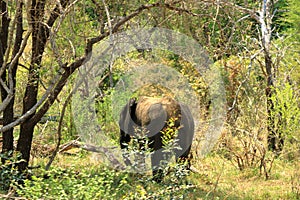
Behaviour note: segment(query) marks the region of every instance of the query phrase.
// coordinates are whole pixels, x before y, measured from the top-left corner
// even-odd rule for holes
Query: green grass
[[[206,191],[214,189],[215,195],[221,199],[295,199],[299,198],[299,190],[300,178],[292,184],[292,177],[299,173],[299,162],[286,162],[277,158],[273,164],[269,179],[267,181],[264,176],[260,174],[259,170],[250,168],[243,171],[241,171],[233,166],[233,164],[217,155],[205,158],[199,165],[199,171],[207,177],[207,182],[211,184],[211,188],[206,184]],[[298,194],[296,189],[292,190],[293,185],[298,189]]]
[[[249,168],[241,171],[235,167],[232,163],[221,156],[216,154],[212,154],[202,159],[193,160],[193,168],[198,172],[191,172],[188,176],[179,178],[172,173],[167,176],[162,183],[157,183],[152,180],[150,175],[143,175],[131,174],[127,172],[116,171],[105,166],[98,161],[93,160],[90,153],[78,152],[74,155],[58,155],[49,172],[45,172],[42,168],[33,170],[33,175],[32,180],[25,181],[25,185],[20,187],[15,187],[16,193],[17,194],[28,199],[300,199],[300,166],[299,162],[289,162],[279,159],[274,160],[269,179],[267,181],[264,175],[261,175],[258,169]],[[35,162],[38,162],[44,167],[46,159],[40,159]]]

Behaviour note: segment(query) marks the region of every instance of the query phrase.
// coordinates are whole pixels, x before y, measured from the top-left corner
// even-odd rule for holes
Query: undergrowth
[[[42,176],[38,175],[32,176],[31,180],[25,180],[24,185],[18,186],[16,190],[17,195],[29,199],[79,199],[157,199],[183,199],[195,189],[194,185],[188,183],[184,183],[180,180],[172,178],[173,175],[169,175],[163,184],[155,183],[149,176],[145,176],[127,173],[128,172],[117,172],[102,166],[102,167],[91,169],[87,169],[80,171],[72,169],[57,168],[47,172],[42,171],[38,174],[47,174]]]
[[[128,200],[133,199],[295,199],[299,199],[300,194],[299,161],[290,162],[280,158],[276,158],[273,163],[272,172],[268,180],[255,168],[249,167],[242,171],[225,157],[215,152],[213,152],[204,158],[192,160],[193,171],[188,173],[181,171],[180,167],[174,163],[169,166],[168,173],[161,183],[156,183],[150,174],[143,174],[131,173],[124,171],[117,171],[107,167],[105,165],[89,161],[91,157],[90,153],[81,156],[80,158],[75,155],[59,155],[56,162],[54,162],[50,171],[46,171],[42,168],[30,170],[32,175],[30,179],[26,179],[22,185],[16,181],[11,181],[9,192],[4,192],[2,187],[0,194],[0,199],[57,199],[67,200],[72,199],[124,199]],[[8,174],[16,174],[12,167],[10,171],[2,169],[1,174],[6,173],[8,177],[14,178]],[[0,181],[6,180],[2,176]],[[45,162],[41,158],[40,163]],[[8,193],[13,195],[7,196]]]

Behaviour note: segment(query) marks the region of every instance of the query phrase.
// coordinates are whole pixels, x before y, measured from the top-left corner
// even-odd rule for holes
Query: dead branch
[[[4,132],[24,122],[26,119],[34,114],[34,116],[30,119],[30,123],[34,124],[38,122],[47,111],[54,102],[56,98],[61,91],[69,77],[77,69],[86,61],[90,58],[93,46],[95,44],[99,42],[108,36],[109,36],[109,31],[107,31],[102,34],[96,37],[87,40],[85,51],[85,55],[77,59],[69,65],[65,64],[64,65],[61,70],[65,70],[63,72],[59,72],[57,76],[53,79],[52,83],[38,102],[30,109],[19,118],[13,122],[0,128],[0,132]],[[163,7],[167,8],[171,10],[179,11],[182,9],[172,6],[171,4],[167,4],[158,2],[159,3],[148,4],[142,5],[130,14],[124,17],[117,22],[112,28],[112,33],[116,33],[120,27],[130,20],[144,11],[157,7]],[[55,8],[52,15],[47,22],[48,27],[52,27],[57,16],[59,8]],[[49,29],[44,26],[46,32],[49,34]],[[28,36],[32,32],[28,31]],[[2,69],[1,67],[0,74],[1,74]],[[68,1],[64,1],[65,4]],[[23,41],[27,42],[27,39]],[[66,8],[67,10],[70,6]],[[66,6],[66,4],[63,5]]]
[[[58,153],[61,153],[67,151],[73,148],[79,148],[83,149],[87,151],[104,154],[108,159],[113,166],[118,170],[124,170],[125,168],[125,166],[117,160],[111,151],[113,149],[118,148],[116,147],[104,147],[96,146],[89,144],[80,143],[79,141],[75,140],[72,141],[63,145],[62,146]]]
[[[201,174],[201,172],[196,168],[192,166],[190,167],[190,171],[197,174]]]
[[[67,106],[70,101],[71,98],[73,94],[74,89],[68,96],[65,102],[64,102],[60,118],[58,126],[58,128],[57,132],[58,138],[57,142],[56,147],[53,152],[45,168],[47,170],[49,169],[57,154],[59,150],[61,139],[62,137],[61,132],[63,120]]]
[[[248,14],[259,23],[260,23],[260,18],[258,14],[258,11],[253,10],[242,6],[240,6],[234,3],[224,0],[225,1],[222,0],[218,1],[220,5],[228,6],[243,13]]]

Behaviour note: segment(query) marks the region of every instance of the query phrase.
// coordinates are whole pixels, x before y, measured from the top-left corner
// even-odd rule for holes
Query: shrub
[[[171,199],[169,198],[181,199],[189,193],[192,192],[193,185],[189,184],[183,184],[183,179],[174,179],[172,174],[170,174],[164,183],[159,184],[153,181],[151,176],[139,176],[125,172],[117,172],[102,166],[97,169],[82,170],[81,172],[77,172],[70,169],[68,170],[58,168],[47,172],[42,172],[48,175],[43,177],[32,176],[32,180],[25,180],[24,185],[21,185],[17,190],[18,195],[30,199],[48,199],[46,200],[57,199],[65,200],[72,199],[150,199]]]
[[[17,164],[23,161],[23,160],[19,159],[21,158],[20,154],[14,154],[11,156],[12,153],[10,152],[4,154],[0,154],[1,159],[5,162],[0,166],[0,190],[1,190],[5,191],[9,189],[15,184],[23,181],[24,177],[24,174],[19,172],[17,169]]]

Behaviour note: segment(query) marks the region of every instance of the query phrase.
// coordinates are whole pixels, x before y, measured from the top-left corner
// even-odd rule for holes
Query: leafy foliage
[[[285,7],[287,11],[286,13],[285,20],[285,21],[291,25],[289,29],[286,31],[290,34],[292,34],[292,37],[296,40],[294,41],[298,43],[300,40],[300,35],[299,37],[300,29],[300,15],[299,11],[300,7],[299,2],[296,0],[288,0],[287,3],[287,5]]]
[[[17,164],[21,162],[22,162],[20,154],[16,154],[12,156],[8,155],[12,152],[8,152],[4,154],[0,154],[1,160],[5,162],[0,166],[0,191],[3,190],[5,190],[4,191],[9,189],[16,184],[20,183],[26,178],[23,172],[22,174],[17,168]]]
[[[283,136],[285,152],[288,158],[293,159],[297,159],[300,155],[298,150],[300,146],[299,147],[300,136],[299,127],[300,123],[299,118],[300,120],[300,107],[299,109],[297,94],[294,93],[294,90],[291,85],[287,83],[282,85],[282,86],[275,89],[277,95],[271,98],[274,104],[274,109],[272,113],[273,117],[274,117],[276,122],[274,127],[280,135],[276,135],[276,139],[279,140]]]
[[[17,190],[18,194],[29,199],[57,199],[58,196],[61,200],[73,199],[131,199],[162,198],[160,199],[169,198],[179,198],[181,199],[189,193],[194,186],[186,184],[180,184],[170,179],[169,184],[161,185],[151,181],[148,177],[139,177],[123,172],[115,172],[106,168],[98,169],[94,169],[84,170],[77,172],[70,169],[56,169],[46,172],[41,172],[47,174],[44,178],[35,176],[32,177],[32,180],[26,180],[24,185]],[[160,188],[158,190],[154,188]]]
[[[48,199],[57,199],[58,195],[62,199],[97,199],[104,198],[106,199],[113,198],[124,195],[124,190],[127,186],[127,175],[122,175],[110,172],[108,170],[104,170],[98,173],[90,174],[84,171],[80,172],[76,172],[71,170],[59,169],[55,169],[47,173],[46,171],[48,177],[44,178],[33,176],[31,180],[26,180],[24,185],[18,191],[19,194],[27,198],[32,199],[39,199],[43,198]],[[117,190],[113,190],[114,187]],[[115,187],[118,186],[119,188]]]
[[[186,34],[199,42],[209,53],[215,64],[221,71],[224,82],[228,107],[226,126],[218,146],[213,153],[205,158],[197,157],[192,164],[201,171],[197,174],[190,174],[174,162],[165,171],[166,176],[162,184],[153,183],[151,177],[123,172],[117,172],[102,166],[92,167],[82,167],[82,160],[90,154],[76,155],[76,169],[70,168],[67,159],[55,164],[51,171],[36,170],[33,177],[21,184],[26,177],[16,169],[21,160],[20,155],[13,153],[0,154],[3,162],[0,168],[0,190],[16,189],[18,196],[30,199],[111,199],[184,199],[188,198],[221,199],[270,199],[274,198],[291,199],[299,199],[300,194],[299,165],[300,134],[299,130],[300,108],[299,96],[300,72],[299,49],[300,33],[299,0],[284,0],[272,1],[273,21],[270,55],[274,72],[274,87],[275,95],[271,97],[274,107],[272,115],[276,122],[274,128],[284,137],[284,146],[282,154],[276,158],[266,148],[268,129],[265,89],[267,77],[261,50],[263,45],[259,33],[259,23],[247,12],[238,11],[236,6],[243,7],[257,14],[262,1],[245,0],[229,1],[198,1],[191,0],[181,1],[145,0],[122,1],[120,0],[102,1],[75,1],[60,15],[51,30],[50,39],[46,43],[45,50],[41,56],[41,65],[29,72],[30,62],[32,58],[31,36],[19,60],[19,67],[16,77],[15,100],[14,111],[16,115],[22,113],[25,87],[31,84],[26,80],[33,75],[39,75],[38,84],[38,100],[53,83],[51,79],[65,71],[67,66],[85,54],[87,41],[106,32],[121,19],[136,11],[139,6],[160,3],[160,6],[143,11],[118,29],[122,31],[145,27],[164,27]],[[115,145],[118,141],[118,128],[113,111],[111,98],[115,92],[113,88],[119,79],[133,67],[155,63],[163,63],[182,73],[200,98],[202,120],[200,124],[208,124],[207,116],[210,111],[208,85],[192,65],[173,53],[155,49],[141,52],[135,51],[123,56],[112,63],[112,69],[107,69],[98,90],[100,95],[96,100],[97,119],[103,131]],[[35,126],[34,143],[53,144],[56,140],[56,122]],[[79,131],[75,129],[71,106],[69,104],[62,132],[62,142],[78,139]],[[18,1],[1,1],[8,4],[8,13],[11,20],[9,28],[10,32],[9,47],[13,50],[17,22],[15,17]],[[172,94],[172,89],[150,84],[139,89],[134,95],[153,95]],[[47,113],[59,113],[61,106],[74,82],[71,76],[68,83]],[[167,151],[172,150],[177,131],[172,128],[174,122],[170,121],[167,129],[163,131],[163,141]],[[22,39],[31,29],[30,25],[29,2],[23,10],[24,23]],[[40,25],[45,24],[53,8],[58,4],[53,1],[46,1],[45,14],[41,19]],[[12,51],[1,54],[5,62],[1,67],[10,66]],[[31,158],[36,162],[40,162],[41,156],[34,156],[35,152],[42,153],[42,147],[31,150]],[[141,147],[131,144],[131,156],[141,152]],[[196,137],[193,150],[197,152],[198,143],[202,138]],[[19,137],[19,129],[15,127],[14,136]],[[5,22],[5,14],[1,12],[1,23]],[[144,137],[131,141],[139,144]],[[88,116],[80,116],[84,122]],[[1,39],[4,30],[1,25]],[[199,136],[203,130],[197,130]],[[126,93],[122,98],[129,98]],[[150,145],[144,140],[146,146]],[[276,135],[277,139],[282,136]]]

